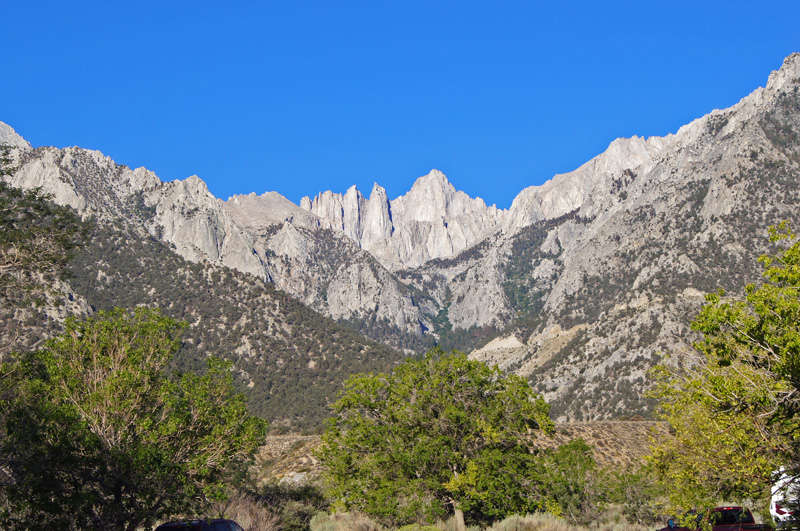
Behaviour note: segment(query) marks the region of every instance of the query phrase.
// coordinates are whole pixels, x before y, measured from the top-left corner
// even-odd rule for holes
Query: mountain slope
[[[167,247],[188,261],[246,272],[252,281],[269,282],[302,303],[380,341],[414,352],[436,343],[469,349],[481,345],[472,355],[526,376],[553,404],[553,413],[561,419],[600,419],[651,413],[652,407],[643,397],[648,371],[667,352],[676,360],[691,356],[690,320],[702,304],[704,292],[722,288],[735,292],[760,277],[756,256],[770,250],[766,228],[787,218],[797,224],[800,210],[800,54],[793,54],[765,85],[729,109],[715,111],[664,137],[617,139],[606,151],[574,171],[522,191],[507,212],[456,191],[440,171],[419,178],[407,194],[391,201],[377,183],[368,199],[353,187],[343,195],[325,192],[296,205],[274,193],[215,199],[197,177],[163,184],[149,171],[118,166],[100,153],[77,149],[32,148],[11,130],[0,128],[2,138],[11,139],[20,168],[10,180],[21,187],[43,186],[59,203],[71,205],[107,225],[123,224],[126,232]]]
[[[401,356],[387,347],[367,341],[357,333],[317,314],[262,279],[208,262],[188,262],[153,237],[98,223],[87,246],[70,265],[71,287],[97,310],[107,310],[117,306],[130,308],[142,305],[162,308],[167,315],[187,322],[189,326],[183,334],[184,344],[176,358],[176,369],[202,371],[207,354],[233,360],[237,383],[248,396],[251,410],[264,418],[296,428],[318,426],[328,413],[327,405],[335,398],[344,379],[356,372],[388,370]]]
[[[221,204],[241,226],[245,227],[252,236],[255,251],[262,259],[269,278],[277,286],[310,307],[330,317],[341,321],[373,338],[410,351],[417,351],[434,344],[423,336],[431,325],[429,316],[437,311],[432,299],[400,282],[393,273],[344,233],[328,228],[317,216],[300,209],[278,194],[265,194],[261,196],[236,196]]]
[[[356,332],[314,312],[267,281],[266,271],[253,248],[250,234],[240,229],[198,178],[162,184],[151,172],[119,166],[101,154],[77,148],[36,148],[21,143],[12,152],[17,171],[10,177],[11,183],[29,188],[40,186],[57,201],[75,207],[94,227],[89,239],[69,264],[67,282],[62,291],[77,303],[61,304],[67,312],[75,306],[77,313],[143,305],[162,308],[167,315],[188,322],[183,345],[174,362],[177,370],[203,370],[205,356],[216,355],[233,361],[237,384],[249,397],[251,410],[281,426],[300,428],[319,426],[345,378],[358,371],[387,371],[404,356],[390,348],[367,340]],[[64,315],[33,320],[23,312],[17,314],[29,335],[50,336],[57,333]],[[15,322],[4,323],[4,330]]]
[[[552,259],[558,280],[544,293],[542,310],[529,315],[532,323],[511,329],[505,342],[499,340],[474,353],[476,357],[494,361],[533,379],[563,418],[605,418],[648,409],[641,392],[647,386],[646,371],[664,351],[680,358],[690,354],[692,335],[687,325],[703,301],[702,293],[722,288],[735,292],[760,277],[756,257],[770,250],[766,228],[787,218],[797,225],[800,202],[800,143],[800,54],[788,57],[781,70],[772,74],[766,88],[757,90],[731,109],[714,112],[680,129],[653,158],[616,174],[607,174],[588,199],[576,206],[581,223],[570,222],[550,231],[540,249],[552,252],[552,256],[535,258],[533,265]],[[517,243],[519,234],[509,240]]]

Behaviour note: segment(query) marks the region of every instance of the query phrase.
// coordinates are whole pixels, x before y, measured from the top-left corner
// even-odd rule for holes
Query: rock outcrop
[[[647,172],[653,165],[659,154],[676,140],[673,134],[663,138],[657,137],[644,138],[638,137],[616,139],[609,146],[607,150],[572,172],[556,176],[542,185],[526,188],[514,200],[503,227],[505,233],[512,234],[522,228],[542,220],[553,219],[578,209],[584,216],[594,216],[606,211],[613,205],[608,200],[613,191],[627,186],[640,173]]]
[[[494,206],[488,207],[481,198],[473,198],[455,189],[442,172],[433,169],[429,174],[418,179],[407,194],[390,201],[384,189],[376,183],[368,200],[353,186],[343,195],[327,191],[318,195],[312,200],[307,197],[302,200],[301,206],[321,219],[325,227],[343,232],[365,250],[369,252],[386,267],[393,270],[403,267],[418,267],[432,259],[452,256],[484,239],[499,228],[507,212]]]
[[[25,140],[10,126],[4,123],[0,122],[0,145],[5,144],[26,151],[32,149],[30,143]]]
[[[145,201],[147,205],[155,208],[155,223],[160,229],[160,236],[163,240],[172,244],[180,255],[191,261],[199,261],[206,260],[261,277],[266,277],[265,267],[255,249],[253,236],[237,225],[232,216],[223,208],[222,203],[210,193],[205,183],[196,176],[192,176],[187,179],[163,184],[156,192],[148,194]]]
[[[238,225],[253,232],[262,231],[268,227],[288,221],[295,225],[312,228],[321,226],[320,219],[298,206],[276,192],[266,192],[259,196],[254,193],[233,196],[223,203],[224,208],[229,212]]]
[[[100,152],[73,147],[59,149],[48,147],[28,150],[24,142],[22,152],[16,153],[19,169],[8,179],[12,185],[26,189],[39,188],[51,195],[57,203],[73,207],[84,216],[94,216],[106,221],[122,219],[136,222],[138,227],[172,244],[180,255],[193,262],[205,260],[265,278],[265,268],[253,248],[252,237],[240,228],[198,177],[164,183],[152,172],[142,168],[132,170],[126,166],[121,166]]]

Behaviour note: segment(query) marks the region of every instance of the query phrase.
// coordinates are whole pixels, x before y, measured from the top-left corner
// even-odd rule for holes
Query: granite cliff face
[[[258,256],[253,251],[252,237],[236,225],[232,218],[222,207],[220,201],[211,195],[204,182],[195,176],[182,181],[162,183],[155,174],[143,168],[132,169],[117,164],[102,153],[74,147],[60,149],[45,147],[35,149],[15,150],[17,170],[9,180],[12,185],[26,189],[40,187],[58,203],[71,206],[84,216],[93,216],[105,222],[125,220],[173,245],[180,255],[193,262],[205,260],[245,272],[264,277],[265,271]]]
[[[583,215],[592,216],[605,212],[615,204],[612,192],[613,187],[619,188],[634,175],[634,169],[641,173],[649,170],[653,165],[657,156],[675,141],[673,134],[663,138],[653,137],[646,139],[639,137],[615,139],[604,152],[572,172],[556,176],[541,186],[534,186],[524,189],[514,200],[502,229],[507,234],[511,234],[538,221],[555,218],[579,209]]]
[[[5,144],[18,149],[25,151],[32,149],[32,146],[26,141],[10,126],[4,123],[0,122],[0,145]]]
[[[262,258],[267,277],[277,286],[310,307],[334,319],[347,321],[372,337],[379,337],[396,347],[409,349],[408,341],[418,343],[431,325],[429,316],[436,313],[435,308],[425,297],[414,296],[406,285],[399,281],[393,273],[343,231],[332,229],[329,223],[310,212],[295,205],[275,192],[261,195],[235,196],[222,203],[227,212],[253,236],[255,252]],[[387,337],[385,328],[392,329]]]
[[[466,349],[483,345],[471,354],[528,377],[554,405],[553,410],[561,419],[612,418],[651,410],[641,391],[648,386],[646,371],[667,351],[678,357],[689,355],[692,334],[688,326],[707,292],[722,287],[733,292],[759,277],[756,256],[770,250],[766,228],[786,218],[796,223],[800,213],[800,54],[793,54],[766,84],[729,109],[715,111],[664,137],[616,139],[607,150],[574,171],[522,191],[506,212],[456,190],[436,169],[416,181],[408,193],[391,201],[377,183],[367,199],[353,186],[344,195],[328,191],[295,205],[275,192],[235,196],[224,202],[213,197],[197,177],[165,184],[149,171],[118,166],[100,153],[78,149],[32,148],[7,126],[0,126],[0,137],[10,144],[19,168],[10,180],[21,187],[41,186],[59,202],[105,220],[127,220],[194,263],[204,261],[245,272],[274,285],[322,313],[349,324],[372,337],[412,352],[437,342]]]
[[[442,172],[433,169],[429,174],[418,179],[407,194],[390,201],[384,189],[376,183],[368,200],[353,186],[343,195],[328,191],[318,195],[312,200],[305,196],[301,202],[301,207],[316,215],[322,222],[322,226],[344,233],[388,268],[393,270],[405,267],[417,267],[432,259],[452,256],[477,243],[497,230],[504,219],[506,212],[493,206],[488,207],[480,197],[474,199],[455,189]]]
[[[649,408],[641,393],[647,384],[647,369],[665,352],[676,358],[691,355],[692,333],[687,326],[703,301],[703,294],[721,287],[733,293],[759,278],[758,255],[773,251],[767,239],[767,227],[788,218],[797,226],[800,201],[800,55],[794,54],[769,78],[766,88],[756,90],[732,108],[710,113],[665,138],[612,143],[609,151],[570,174],[558,176],[541,187],[525,190],[510,209],[509,218],[547,219],[547,195],[565,183],[574,201],[552,212],[552,216],[574,207],[572,215],[526,226],[496,245],[518,249],[510,257],[511,264],[522,256],[532,261],[525,275],[516,267],[506,267],[503,284],[512,307],[522,299],[529,322],[519,322],[472,355],[501,365],[532,378],[562,418],[596,418]],[[618,157],[635,146],[635,157]]]

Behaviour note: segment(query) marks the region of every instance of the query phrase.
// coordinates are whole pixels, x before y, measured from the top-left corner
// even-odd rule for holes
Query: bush
[[[68,319],[64,334],[46,343],[45,348],[0,366],[0,468],[5,476],[0,484],[0,524],[4,529],[61,528],[121,529],[147,527],[159,519],[193,512],[202,500],[217,498],[224,490],[232,470],[247,463],[266,432],[266,423],[248,415],[244,397],[235,393],[229,364],[210,357],[205,376],[169,373],[166,368],[179,345],[177,334],[182,325],[154,310],[140,308],[132,312],[118,309],[99,313],[84,321]]]
[[[558,447],[555,451],[547,454],[548,490],[552,500],[557,507],[549,507],[550,511],[566,517],[573,523],[586,524],[595,519],[599,500],[598,486],[596,480],[597,467],[591,452],[591,447],[582,439],[575,439]]]
[[[659,503],[659,499],[663,500],[666,495],[665,486],[658,481],[657,472],[650,467],[643,467],[633,470],[623,470],[606,478],[606,485],[609,500],[621,505],[623,515],[628,521],[645,526],[653,526],[661,522],[664,509]]]

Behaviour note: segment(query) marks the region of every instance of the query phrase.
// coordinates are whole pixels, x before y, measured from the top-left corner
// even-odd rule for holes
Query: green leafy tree
[[[622,468],[618,467],[603,471],[601,481],[605,501],[620,505],[627,520],[631,523],[650,528],[663,526],[663,516],[665,512],[664,502],[667,492],[652,461],[648,461],[644,463],[634,463]]]
[[[265,435],[265,423],[248,415],[242,395],[235,394],[229,364],[210,357],[205,375],[167,373],[168,365],[178,346],[179,324],[156,311],[140,308],[133,312],[118,310],[102,313],[84,321],[68,320],[65,332],[42,348],[2,367],[0,415],[4,423],[0,428],[0,526],[4,529],[86,529],[131,530],[150,527],[158,518],[195,511],[199,502],[222,494],[230,468],[247,460]]]
[[[783,386],[766,375],[739,361],[721,367],[713,362],[699,364],[680,377],[668,376],[672,384],[662,384],[659,391],[664,419],[670,423],[674,436],[655,445],[653,456],[657,470],[667,486],[673,509],[707,506],[721,500],[763,499],[768,496],[772,473],[789,458],[789,442],[786,431],[790,424],[784,420],[771,421],[772,414],[763,396],[779,389]]]
[[[798,436],[800,403],[800,242],[785,222],[770,231],[772,241],[787,243],[787,247],[775,256],[763,256],[759,259],[765,267],[763,284],[746,286],[743,298],[737,299],[720,292],[707,296],[707,303],[693,323],[693,329],[703,333],[703,339],[694,344],[700,358],[681,371],[661,366],[657,394],[662,400],[663,413],[675,432],[675,438],[656,446],[653,458],[670,490],[672,502],[677,506],[703,505],[722,499],[763,499],[769,496],[773,472],[781,466],[787,466],[796,476],[800,471],[800,440]]]
[[[407,360],[388,374],[356,375],[345,382],[346,389],[333,407],[335,415],[323,436],[323,445],[318,454],[325,468],[329,493],[346,509],[355,509],[394,524],[433,519],[455,513],[473,522],[487,522],[512,513],[524,513],[544,509],[548,501],[544,464],[538,451],[530,449],[528,442],[531,430],[553,431],[546,404],[521,377],[508,375],[457,352],[449,354],[435,348],[419,360]]]
[[[564,444],[552,451],[545,453],[544,457],[549,497],[557,504],[558,508],[548,508],[552,512],[556,512],[556,516],[564,516],[574,523],[587,524],[597,519],[597,503],[602,496],[599,483],[600,479],[597,474],[597,465],[592,453],[591,447],[583,439],[578,438]]]
[[[12,147],[7,143],[0,143],[0,177],[11,175],[14,169],[13,162],[10,154]]]

